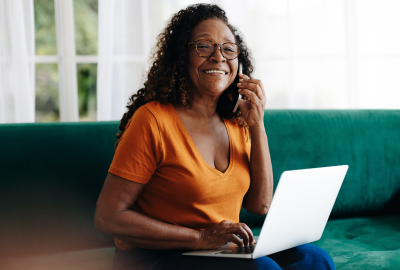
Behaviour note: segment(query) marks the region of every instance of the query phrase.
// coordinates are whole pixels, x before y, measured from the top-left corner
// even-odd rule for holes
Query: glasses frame
[[[240,54],[241,53],[242,47],[234,43],[229,42],[221,44],[216,43],[210,40],[204,39],[198,39],[200,40],[193,41],[188,43],[188,45],[195,45],[196,51],[200,57],[207,58],[211,57],[215,52],[217,46],[218,46],[223,57],[228,60],[233,60],[237,58]],[[212,43],[214,48],[212,53],[208,56],[201,55],[198,50],[197,45],[198,42],[203,40],[208,41]],[[222,48],[223,44],[224,46],[226,44],[233,44],[237,46],[238,48],[238,54],[235,58],[229,59],[224,55]]]

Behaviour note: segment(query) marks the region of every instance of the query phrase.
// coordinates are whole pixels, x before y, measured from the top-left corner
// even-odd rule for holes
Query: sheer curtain
[[[34,32],[34,23],[33,0],[0,0],[0,123],[25,122],[34,122],[35,116],[35,68],[33,58],[35,53]]]
[[[218,4],[225,10],[231,23],[241,31],[253,55],[255,68],[254,77],[262,80],[267,94],[267,109],[400,109],[400,33],[398,29],[400,25],[400,0],[254,0],[245,2],[230,0],[206,0],[205,2]],[[99,24],[98,57],[97,94],[97,120],[120,120],[130,96],[144,85],[151,49],[155,44],[157,36],[175,12],[199,1],[195,0],[99,0]],[[25,122],[35,122],[35,56],[33,0],[0,0],[0,123]],[[76,104],[76,89],[66,86],[65,91]],[[66,103],[64,96],[60,96],[60,102],[76,113],[72,105]],[[66,29],[57,27],[58,36]],[[65,85],[77,75],[71,74]],[[73,21],[72,11],[68,18]]]
[[[99,35],[98,52],[97,100],[97,120],[120,120],[126,109],[129,97],[139,89],[143,85],[145,64],[149,55],[148,19],[147,15],[148,0],[137,1],[125,0],[99,0],[99,24],[98,31]]]
[[[254,58],[255,68],[254,77],[262,80],[268,97],[266,109],[400,109],[400,61],[400,33],[397,29],[400,25],[400,0],[301,0],[254,0],[245,2],[228,0],[210,0],[202,2],[218,4],[225,10],[230,21],[234,25],[242,32]],[[99,119],[120,119],[130,95],[138,90],[145,80],[141,73],[146,70],[150,48],[155,45],[156,37],[174,13],[187,6],[199,2],[187,0],[112,1],[100,0],[99,7],[102,11],[99,15],[99,36],[103,34],[103,39],[99,38],[99,60],[98,95],[104,95],[103,102],[98,103]],[[104,31],[107,27],[110,32]]]

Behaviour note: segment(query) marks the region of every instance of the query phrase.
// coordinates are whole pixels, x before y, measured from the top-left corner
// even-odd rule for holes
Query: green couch
[[[95,205],[114,153],[115,134],[118,130],[118,122],[88,122],[76,123],[0,124],[0,269],[100,269],[110,269],[114,251],[112,237],[95,231],[93,220]],[[275,187],[282,172],[288,170],[348,164],[349,169],[321,240],[313,243],[329,251],[338,269],[400,269],[400,111],[390,110],[326,110],[318,111],[296,110],[269,110],[264,114],[273,166]],[[240,219],[249,225],[257,236],[263,221],[264,216],[256,216],[242,210]]]

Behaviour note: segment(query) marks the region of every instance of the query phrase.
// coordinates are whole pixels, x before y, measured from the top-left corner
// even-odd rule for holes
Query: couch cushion
[[[268,138],[272,162],[274,179],[275,188],[283,171],[290,170],[330,166],[349,164],[349,169],[332,211],[332,218],[349,217],[356,215],[366,216],[377,213],[399,213],[400,197],[400,110],[265,110],[264,122]],[[244,211],[241,215],[241,221],[261,226],[264,217],[256,216]]]
[[[356,269],[370,270],[383,269],[400,269],[400,215],[391,215],[389,216],[353,218],[330,220],[327,224],[321,239],[312,243],[326,250],[332,257],[337,269],[345,270]],[[260,233],[261,227],[251,227],[253,234],[257,237]]]
[[[118,124],[115,120],[111,122],[49,123],[15,124],[6,124],[0,125],[0,169],[1,173],[0,190],[5,187],[15,187],[27,184],[37,184],[52,185],[71,190],[96,203],[98,197],[114,154],[115,135],[118,131]]]
[[[357,269],[369,270],[382,269],[400,269],[400,216],[386,216],[382,217],[376,217],[356,218],[332,220],[328,222],[321,240],[312,243],[325,249],[332,257],[338,270]],[[110,269],[114,252],[114,247],[105,248],[62,253],[50,255],[34,256],[16,259],[2,259],[0,266],[4,267],[9,270],[26,269],[39,270],[56,269],[65,270],[96,269],[100,270]],[[252,227],[253,235],[259,235],[261,227]]]
[[[325,249],[332,257],[336,265],[337,269],[361,269],[365,270],[386,269],[400,269],[400,215],[391,215],[389,216],[354,218],[332,220],[328,222],[323,235],[321,239],[313,243]]]

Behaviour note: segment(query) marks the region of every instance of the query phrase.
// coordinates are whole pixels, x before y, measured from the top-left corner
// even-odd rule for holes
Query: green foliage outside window
[[[58,78],[57,64],[36,64],[36,96],[35,100],[36,110],[36,122],[46,122],[59,121]],[[74,17],[75,23],[76,55],[97,55],[98,17],[98,0],[74,0]],[[34,0],[35,30],[35,39],[36,55],[57,55],[55,15],[54,6],[54,0]],[[80,120],[87,121],[96,121],[96,90],[97,64],[77,64],[78,94],[79,114]]]

